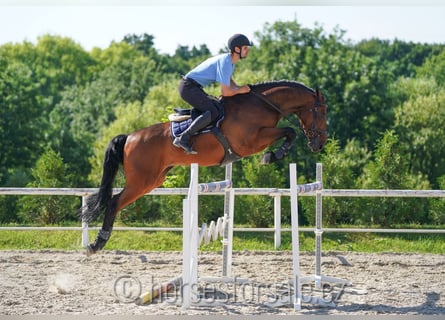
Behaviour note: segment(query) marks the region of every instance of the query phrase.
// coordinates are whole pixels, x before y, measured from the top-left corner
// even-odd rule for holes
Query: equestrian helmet
[[[235,34],[229,38],[228,43],[228,47],[231,52],[234,52],[235,47],[249,46],[253,46],[253,44],[245,35],[241,34]]]

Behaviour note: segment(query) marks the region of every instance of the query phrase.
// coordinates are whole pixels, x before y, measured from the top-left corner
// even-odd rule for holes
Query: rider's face
[[[242,46],[241,49],[241,54],[240,54],[242,58],[246,58],[248,55],[250,47],[248,46]]]

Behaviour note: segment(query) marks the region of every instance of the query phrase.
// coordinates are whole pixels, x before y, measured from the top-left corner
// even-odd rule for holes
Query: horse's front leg
[[[294,129],[290,127],[286,127],[285,129],[284,127],[285,134],[285,138],[286,138],[282,145],[280,146],[276,152],[269,151],[264,154],[261,161],[261,164],[267,164],[275,162],[279,160],[282,160],[287,154],[296,138],[296,133]]]

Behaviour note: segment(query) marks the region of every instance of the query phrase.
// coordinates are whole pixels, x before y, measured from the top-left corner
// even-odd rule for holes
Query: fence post
[[[281,245],[281,196],[279,195],[275,195],[274,198],[274,245],[275,249],[278,249]]]
[[[321,266],[322,242],[322,232],[323,234],[322,225],[322,190],[316,190],[316,220],[314,234],[315,232],[316,246],[316,257],[315,284],[317,288],[321,288],[322,283]],[[322,164],[317,162],[316,167],[316,181],[322,183]]]
[[[194,163],[191,166],[190,185],[188,195],[186,199],[183,199],[183,281],[182,291],[183,299],[182,304],[183,308],[189,308],[192,302],[196,302],[197,298],[198,266],[198,164]]]
[[[82,245],[85,249],[88,245],[89,243],[89,235],[88,226],[88,222],[83,219],[83,214],[82,216]],[[82,196],[82,214],[85,209],[86,207],[86,196]]]
[[[226,190],[224,194],[224,217],[223,240],[223,249],[222,256],[223,254],[222,276],[225,277],[230,277],[231,275],[232,254],[233,238],[233,232],[234,196],[234,192],[231,186],[230,189]],[[225,179],[232,181],[232,165],[230,162],[225,169]]]
[[[290,169],[290,183],[291,205],[291,225],[292,243],[293,265],[293,281],[294,291],[293,302],[295,310],[301,310],[301,302],[302,296],[300,282],[300,262],[299,239],[299,232],[298,209],[298,196],[297,173],[296,163],[291,163],[289,167]]]

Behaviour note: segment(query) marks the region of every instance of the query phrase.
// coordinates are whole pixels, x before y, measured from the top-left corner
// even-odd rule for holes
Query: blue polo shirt
[[[230,85],[230,80],[234,71],[235,66],[232,62],[230,53],[225,53],[211,57],[204,61],[189,72],[185,76],[186,78],[190,78],[194,80],[204,87],[214,82],[218,82],[228,86]]]

